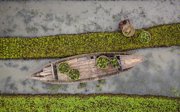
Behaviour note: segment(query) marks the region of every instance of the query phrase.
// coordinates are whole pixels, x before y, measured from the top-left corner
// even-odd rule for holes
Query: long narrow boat
[[[41,81],[46,83],[57,84],[65,84],[77,82],[84,82],[102,79],[106,78],[109,76],[115,75],[120,72],[122,72],[128,70],[133,67],[139,63],[141,63],[143,60],[142,56],[135,55],[131,55],[126,53],[118,52],[101,52],[99,53],[84,54],[82,55],[73,56],[66,58],[60,59],[54,62],[48,64],[43,67],[42,69],[31,75],[31,79],[33,79]],[[102,69],[98,67],[97,66],[97,58],[101,56],[105,56],[109,58],[109,59],[114,58],[116,58],[118,61],[118,67],[109,66],[106,68]],[[72,80],[67,74],[63,73],[61,73],[58,67],[59,67],[60,63],[66,63],[73,69],[75,69],[79,71],[79,78],[75,80]]]

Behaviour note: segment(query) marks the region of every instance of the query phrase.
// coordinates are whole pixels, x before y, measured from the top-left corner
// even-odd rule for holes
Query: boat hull
[[[123,56],[124,55],[129,56],[130,54],[131,53],[119,52],[100,52],[98,53],[85,54],[74,56],[69,57],[67,58],[63,58],[51,63],[50,63],[46,65],[40,70],[31,75],[31,79],[33,79],[41,81],[45,83],[56,84],[65,84],[76,83],[76,82],[80,83],[92,81],[104,79],[111,76],[119,74],[119,73],[130,69],[131,68],[132,68],[131,66],[127,68],[123,69],[118,69],[120,68],[113,69],[109,68],[109,69],[105,71],[103,70],[99,70],[99,68],[97,73],[97,67],[96,69],[93,65],[96,65],[93,63],[95,63],[93,59],[92,58],[89,62],[89,59],[87,64],[84,63],[88,61],[87,60],[84,62],[82,61],[84,57],[89,57],[90,59],[93,55],[93,57],[97,57],[101,55],[112,56],[119,55]],[[57,67],[60,62],[68,62],[72,68],[73,67],[79,69],[81,74],[80,79],[76,80],[69,80],[67,76],[63,75],[59,72]],[[54,75],[50,75],[48,76],[48,68],[49,67],[51,68],[54,67],[51,71],[53,71]],[[42,74],[43,73],[43,75],[47,75],[48,77],[49,78],[44,79],[40,76],[39,78],[37,74],[42,75]],[[75,60],[76,60],[76,62],[72,62]],[[78,64],[80,66],[75,66]],[[88,71],[90,71],[89,68],[91,69],[91,72]],[[92,72],[93,69],[95,72]],[[91,63],[92,65],[93,67],[91,67]],[[47,72],[43,72],[46,70]],[[79,59],[80,61],[77,60]],[[86,68],[89,67],[88,69]],[[140,63],[139,61],[138,63]],[[89,77],[90,76],[92,77]],[[50,69],[49,70],[50,71]]]

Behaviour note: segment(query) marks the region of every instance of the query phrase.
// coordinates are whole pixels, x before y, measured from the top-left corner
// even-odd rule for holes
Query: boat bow
[[[140,63],[143,61],[143,57],[138,55],[121,55],[120,58],[120,63],[122,70],[128,69],[131,68]]]

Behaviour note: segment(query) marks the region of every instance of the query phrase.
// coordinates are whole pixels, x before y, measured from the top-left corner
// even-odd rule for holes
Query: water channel
[[[175,47],[163,48],[154,48],[142,49],[131,51],[135,54],[141,55],[145,58],[144,62],[136,66],[128,71],[106,78],[105,80],[95,81],[84,83],[65,84],[59,85],[46,84],[39,81],[31,80],[29,78],[31,74],[42,67],[43,65],[55,60],[57,59],[49,59],[27,60],[0,60],[0,89],[1,93],[19,93],[38,94],[47,93],[45,94],[54,93],[68,93],[73,94],[80,93],[84,94],[97,93],[127,93],[125,94],[156,95],[171,96],[176,97],[180,96],[180,47],[174,46]]]

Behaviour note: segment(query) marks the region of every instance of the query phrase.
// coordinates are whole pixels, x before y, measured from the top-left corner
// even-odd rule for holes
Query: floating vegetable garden
[[[142,30],[139,35],[138,37],[142,43],[146,43],[150,42],[151,38],[151,35],[148,31]]]
[[[141,41],[138,37],[141,32],[141,30],[136,30],[136,31],[135,35],[131,38],[126,38],[128,37],[123,36],[123,34],[119,32],[111,32],[93,33],[69,35],[63,35],[47,36],[39,38],[40,37],[34,38],[26,38],[14,37],[0,38],[0,58],[4,59],[13,58],[44,58],[65,57],[80,54],[86,53],[99,52],[123,51],[130,50],[130,49],[147,48],[152,47],[171,46],[180,45],[180,24],[172,24],[168,25],[165,25],[157,26],[146,29],[145,30],[149,32],[151,35],[151,40],[147,42],[141,42]]]
[[[28,95],[6,96],[0,96],[0,112],[180,112],[180,101],[177,97],[177,99],[173,98],[153,97],[149,96],[149,97],[136,96],[114,95],[64,95],[60,94],[62,95],[35,95],[37,96],[32,95]]]
[[[108,67],[109,63],[109,58],[105,56],[101,56],[97,58],[96,61],[96,66],[102,69],[104,69]]]

